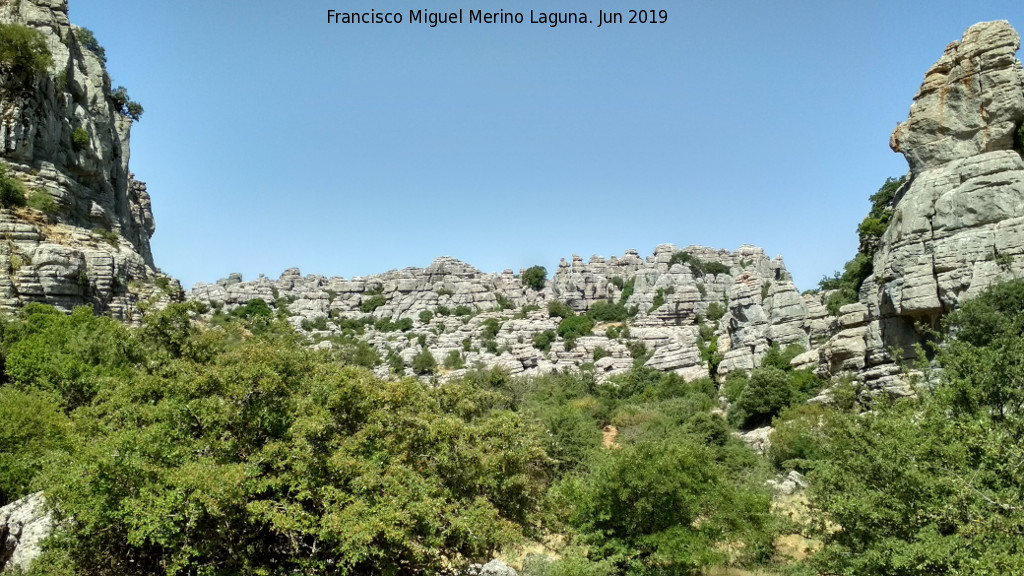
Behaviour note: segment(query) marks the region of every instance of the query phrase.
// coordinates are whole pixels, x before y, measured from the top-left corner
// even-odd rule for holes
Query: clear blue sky
[[[297,266],[304,272],[347,277],[430,263],[435,256],[452,255],[489,272],[540,264],[553,272],[560,257],[621,254],[630,247],[648,255],[658,243],[699,244],[732,250],[747,242],[783,256],[801,290],[842,265],[856,251],[856,226],[868,209],[868,198],[888,176],[906,173],[906,162],[888,149],[889,133],[905,116],[926,70],[971,23],[1001,18],[1024,30],[1024,7],[1019,0],[861,1],[854,2],[727,0],[662,2],[506,1],[247,0],[70,0],[72,22],[92,29],[107,51],[109,72],[147,111],[133,131],[131,167],[149,186],[158,228],[152,243],[157,265],[189,286],[241,271],[247,279]],[[452,26],[327,24],[327,10],[371,10],[450,9],[549,11],[668,9],[668,23],[611,27],[465,24]]]

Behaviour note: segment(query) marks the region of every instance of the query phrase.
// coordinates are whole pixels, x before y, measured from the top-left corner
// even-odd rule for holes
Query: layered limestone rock
[[[393,364],[409,367],[424,346],[439,362],[454,356],[466,365],[502,366],[514,374],[535,374],[592,364],[599,378],[628,370],[637,356],[644,354],[646,365],[663,371],[675,371],[690,379],[709,375],[707,348],[723,356],[718,373],[755,367],[772,344],[810,347],[811,341],[825,338],[824,308],[797,293],[780,258],[769,259],[759,247],[743,246],[735,252],[692,246],[681,249],[666,243],[645,259],[632,249],[620,257],[562,260],[552,277],[539,292],[527,286],[510,270],[491,275],[453,258],[441,257],[425,268],[410,268],[357,278],[302,276],[296,268],[285,271],[277,281],[264,277],[245,282],[236,274],[212,284],[196,284],[189,297],[215,310],[230,311],[258,298],[285,312],[293,324],[321,346],[331,347],[355,319],[369,317],[360,336]],[[580,315],[599,303],[620,303],[633,314],[627,321],[598,323],[591,336],[557,340],[547,347],[542,343],[558,330],[559,319],[550,317],[546,308],[553,301],[564,302]],[[702,263],[716,265],[714,274],[672,259],[683,251]]]
[[[28,208],[0,210],[0,307],[16,307],[35,300],[67,309],[83,303],[121,319],[134,319],[140,300],[153,294],[151,283],[156,274],[149,242],[155,228],[146,185],[135,180],[128,167],[131,118],[122,113],[124,104],[112,97],[110,80],[101,57],[82,44],[67,17],[67,0],[0,0],[0,22],[24,25],[43,34],[54,61],[48,72],[38,75],[0,65],[0,161],[7,165],[9,175],[22,182],[29,195],[48,195],[57,207],[49,214]]]
[[[19,573],[28,569],[31,564],[42,552],[42,542],[50,535],[54,525],[51,514],[46,510],[42,492],[33,494],[0,508],[0,572]]]
[[[1024,121],[1024,72],[1015,54],[1020,45],[1019,37],[1006,21],[980,23],[967,29],[961,41],[952,43],[927,74],[910,110],[909,119],[894,130],[890,143],[893,150],[903,154],[911,167],[908,180],[897,194],[893,216],[873,260],[874,275],[862,285],[859,305],[845,308],[840,331],[825,347],[825,359],[831,371],[856,370],[879,388],[899,387],[889,352],[892,348],[907,356],[920,339],[914,323],[934,325],[941,316],[995,282],[1020,276],[1024,270],[1024,159],[1014,136]]]

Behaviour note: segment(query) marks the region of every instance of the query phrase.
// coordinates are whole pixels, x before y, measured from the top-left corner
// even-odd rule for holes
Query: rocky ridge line
[[[443,256],[425,268],[410,268],[357,278],[302,276],[297,269],[289,269],[276,280],[263,277],[245,283],[237,273],[214,284],[196,284],[188,297],[215,310],[230,311],[258,298],[277,308],[286,309],[291,323],[323,347],[331,347],[331,339],[342,334],[341,321],[371,315],[374,319],[409,320],[408,331],[380,331],[368,325],[362,337],[384,357],[398,355],[406,369],[411,367],[423,338],[425,347],[439,362],[456,351],[468,367],[478,363],[506,368],[512,374],[535,374],[580,367],[591,362],[601,377],[629,370],[640,342],[650,356],[644,364],[655,369],[677,372],[690,379],[709,375],[709,367],[698,346],[702,319],[712,332],[722,357],[718,372],[754,368],[773,343],[811,348],[811,342],[826,339],[831,322],[818,296],[800,296],[780,258],[769,259],[759,247],[743,246],[734,252],[694,246],[681,249],[666,243],[645,259],[632,249],[620,257],[563,260],[540,292],[526,286],[512,270],[488,275],[461,261]],[[567,348],[565,338],[559,338],[546,353],[533,345],[536,335],[556,330],[560,319],[549,317],[546,306],[554,301],[565,302],[579,315],[601,302],[618,302],[636,311],[625,334],[606,333],[621,322],[598,323],[592,335],[573,339]],[[671,259],[682,251],[703,262],[725,266],[729,273],[701,274]],[[484,325],[493,318],[500,325],[488,352]],[[366,312],[363,304],[375,297],[383,297],[382,305]],[[720,305],[723,315],[711,323],[707,318],[711,307]],[[817,352],[800,359],[805,364],[817,364]],[[470,315],[443,314],[461,307]],[[386,375],[388,366],[378,368]],[[461,374],[457,369],[446,376]]]

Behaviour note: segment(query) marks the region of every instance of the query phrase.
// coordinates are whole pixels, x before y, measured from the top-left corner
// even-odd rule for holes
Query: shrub
[[[336,348],[332,351],[332,356],[344,364],[372,368],[381,363],[381,357],[374,347],[362,339],[350,337],[337,337],[330,339]]]
[[[543,266],[532,266],[524,271],[521,277],[522,284],[536,291],[539,291],[543,289],[546,281],[547,271]]]
[[[766,300],[769,296],[771,287],[772,286],[771,282],[767,281],[762,284],[761,289],[761,297],[762,301]]]
[[[381,332],[394,332],[396,331],[407,332],[413,328],[414,324],[411,318],[402,318],[396,321],[393,321],[389,318],[385,317],[379,319],[374,322],[375,329]]]
[[[454,309],[453,314],[457,316],[468,317],[475,315],[475,309],[467,305],[459,305]]]
[[[707,412],[699,412],[686,421],[684,428],[687,432],[701,439],[704,444],[715,446],[724,446],[729,440],[731,435],[731,431],[728,424],[725,419],[718,415]]]
[[[745,371],[733,371],[728,373],[722,386],[722,392],[729,402],[733,403],[737,401],[749,382],[749,378]]]
[[[371,294],[368,298],[364,298],[361,303],[360,308],[363,313],[370,313],[386,304],[386,299],[383,294]]]
[[[863,253],[858,253],[855,258],[845,264],[843,273],[836,272],[832,277],[824,277],[819,283],[819,287],[823,290],[835,290],[829,296],[826,302],[827,309],[831,315],[838,316],[840,308],[844,305],[857,302],[859,290],[864,281],[871,275],[873,268],[871,257]]]
[[[514,308],[514,306],[506,295],[501,293],[495,293],[496,304],[497,310],[510,310]]]
[[[442,305],[440,305],[435,308],[435,313],[439,316],[447,316],[451,315],[451,311],[449,307]]]
[[[46,72],[54,63],[44,35],[40,32],[19,24],[0,24],[0,69],[5,69],[12,72],[22,72],[30,74],[41,74]]]
[[[601,359],[607,357],[612,354],[602,347],[599,346],[594,349],[593,354],[593,361],[596,362]]]
[[[634,292],[636,278],[634,277],[626,281],[622,289],[619,300],[619,304],[625,305]]]
[[[533,347],[546,353],[550,349],[551,343],[555,341],[556,335],[554,331],[550,330],[545,330],[545,331],[535,334],[532,339],[532,343]]]
[[[588,310],[586,314],[597,322],[620,322],[628,319],[628,313],[625,307],[621,304],[608,301],[597,301]]]
[[[745,541],[745,554],[755,555],[770,545],[767,527],[770,521],[769,496],[758,489],[748,488],[730,479],[728,471],[718,464],[710,447],[687,435],[669,441],[643,442],[609,451],[596,465],[592,473],[560,486],[564,503],[569,507],[568,523],[578,531],[582,541],[590,546],[590,561],[606,559],[617,563],[624,574],[697,574],[700,569],[724,558],[724,542],[738,538],[740,533],[761,535]]]
[[[540,310],[540,306],[531,304],[532,305],[525,305],[517,312],[516,317],[521,319],[526,317],[529,313]]]
[[[95,235],[113,247],[117,248],[119,245],[120,237],[117,233],[105,228],[94,228],[92,231]]]
[[[624,287],[625,283],[622,277],[616,276],[610,279],[609,283],[616,287],[621,291]]]
[[[668,265],[670,268],[676,264],[680,264],[688,266],[694,275],[703,275],[703,270],[701,261],[696,257],[684,251],[680,251],[673,254],[670,259]]]
[[[551,300],[547,306],[547,310],[550,317],[568,318],[574,316],[574,311],[567,303],[556,300]]]
[[[104,48],[98,42],[94,34],[90,29],[82,27],[73,27],[74,35],[76,39],[82,47],[96,55],[101,62],[106,63],[106,56]]]
[[[768,425],[775,416],[792,402],[794,398],[789,376],[783,371],[776,368],[763,368],[754,371],[751,375],[750,380],[737,400],[730,408],[728,416],[731,423],[740,428],[748,429]]]
[[[6,505],[33,492],[39,475],[51,451],[69,448],[71,421],[63,414],[63,407],[52,394],[36,390],[19,390],[11,386],[0,387],[0,506]]]
[[[138,121],[141,117],[144,111],[142,105],[137,102],[130,100],[126,87],[120,86],[112,93],[111,97],[117,110],[123,115],[130,118],[134,121]]]
[[[705,263],[704,270],[705,268],[705,274],[711,275],[726,274],[730,274],[731,270],[729,266],[725,264],[716,262]]]
[[[436,371],[437,365],[437,361],[428,348],[423,348],[413,357],[412,368],[415,373],[419,375],[432,374]]]
[[[648,313],[652,313],[665,303],[665,296],[663,288],[658,288],[656,292],[655,296],[652,302],[652,306],[649,308]]]
[[[28,197],[27,204],[28,206],[41,212],[47,215],[53,215],[59,211],[59,206],[52,196],[48,193],[42,190],[38,190]]]
[[[77,127],[72,134],[72,146],[75,151],[80,151],[88,147],[90,142],[90,138],[88,132],[82,127]]]
[[[446,356],[444,360],[444,367],[451,370],[457,370],[465,367],[465,361],[459,350],[451,350]]]
[[[266,301],[261,298],[256,298],[249,301],[244,305],[236,308],[232,311],[232,315],[241,318],[250,320],[260,318],[268,319],[272,317],[273,313]]]
[[[634,360],[634,369],[644,364],[650,358],[652,353],[648,350],[644,342],[638,340],[627,343],[627,347],[630,352],[631,356]]]
[[[717,302],[709,304],[706,313],[707,319],[712,322],[718,322],[725,315],[726,311],[725,306]]]
[[[706,275],[726,274],[730,274],[730,269],[727,265],[715,262],[705,262],[694,256],[684,251],[674,253],[670,259],[669,264],[670,267],[675,264],[683,264],[687,266],[695,277],[702,277]]]
[[[786,371],[791,370],[790,360],[806,351],[802,347],[796,344],[789,344],[784,350],[780,348],[779,343],[773,342],[769,349],[766,353],[761,362],[761,367],[771,367]]]
[[[821,458],[821,445],[824,435],[822,429],[825,423],[825,410],[821,404],[801,404],[783,410],[773,423],[774,429],[771,438],[771,443],[766,455],[774,467],[780,471],[795,469],[805,473],[814,467],[814,461]]]
[[[594,325],[593,320],[586,316],[570,316],[562,319],[557,328],[557,334],[565,339],[575,339],[582,336],[590,335]]]
[[[24,206],[26,203],[26,196],[24,187],[22,183],[16,179],[8,176],[6,166],[0,163],[0,207],[9,208]]]
[[[559,405],[544,409],[540,418],[546,432],[546,452],[553,459],[556,470],[559,474],[565,474],[576,470],[587,461],[589,455],[600,446],[601,433],[594,421],[581,410],[569,405]]]
[[[874,236],[879,237],[883,235],[887,226],[886,222],[879,218],[873,218],[869,216],[864,219],[858,227],[858,231],[861,236]]]
[[[301,322],[302,329],[308,332],[315,330],[328,330],[327,322],[327,318],[323,316],[320,316],[313,320],[307,319],[303,319]]]
[[[498,346],[494,339],[483,339],[484,350],[491,354],[498,355],[500,354]]]
[[[433,312],[429,310],[424,310],[419,313],[419,319],[421,323],[426,324],[430,323],[434,316]]]
[[[493,340],[499,332],[501,327],[501,322],[496,318],[488,318],[483,322],[482,329],[482,335],[485,340]]]

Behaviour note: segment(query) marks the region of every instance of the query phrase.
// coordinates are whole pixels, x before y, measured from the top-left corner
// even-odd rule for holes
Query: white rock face
[[[142,292],[135,285],[152,281],[156,274],[149,242],[155,228],[146,184],[135,180],[128,167],[131,119],[125,116],[111,96],[110,79],[100,58],[80,44],[68,19],[66,0],[24,0],[0,6],[0,22],[22,24],[43,33],[54,59],[49,73],[35,76],[12,70],[0,70],[0,159],[31,194],[48,194],[58,205],[57,213],[48,216],[30,209],[0,210],[0,234],[9,241],[0,244],[0,307],[16,307],[35,300],[65,308],[91,303],[97,311],[108,312],[120,319],[135,319]],[[88,133],[88,145],[75,147],[71,138],[76,129]],[[109,231],[109,240],[100,240],[94,229]]]
[[[54,524],[51,516],[45,509],[45,502],[42,493],[36,493],[0,508],[0,572],[16,570],[27,570],[32,562],[41,554],[41,543],[51,533]]]
[[[304,276],[296,269],[288,269],[276,281],[263,277],[245,283],[237,273],[214,284],[196,284],[189,296],[214,308],[230,310],[259,297],[277,308],[286,306],[296,327],[320,325],[309,331],[311,338],[325,338],[342,333],[337,323],[369,315],[374,320],[411,321],[408,331],[382,331],[367,325],[362,338],[374,346],[382,356],[398,355],[407,368],[421,348],[419,339],[439,363],[452,354],[459,354],[468,368],[478,363],[506,368],[511,374],[540,374],[592,364],[599,380],[631,369],[639,343],[650,354],[645,365],[662,371],[673,371],[691,380],[709,375],[708,364],[700,354],[698,320],[703,320],[714,333],[719,351],[725,356],[718,372],[754,368],[772,344],[809,346],[812,335],[823,337],[820,319],[808,311],[808,300],[798,294],[780,258],[769,259],[759,247],[743,246],[734,252],[691,245],[682,249],[666,243],[645,259],[632,249],[621,257],[562,260],[552,277],[540,292],[525,286],[511,270],[491,275],[453,258],[442,256],[425,268],[410,268],[359,278]],[[599,324],[590,336],[577,338],[572,349],[559,337],[546,352],[534,346],[534,338],[557,330],[559,319],[548,316],[546,306],[553,301],[565,302],[579,315],[601,302],[622,302],[637,313],[629,322],[628,334],[614,335],[618,322]],[[718,274],[697,274],[687,265],[669,262],[680,251],[729,270]],[[500,327],[493,339],[484,337],[485,323],[497,321]],[[376,297],[384,303],[367,313],[362,306]],[[706,320],[714,306],[724,315],[715,321]],[[461,375],[464,370],[445,371],[443,379]],[[459,317],[453,313],[460,308],[473,314]],[[526,306],[540,307],[537,311],[523,312]]]
[[[911,108],[908,120],[897,127],[890,141],[893,150],[904,154],[910,167],[909,181],[898,191],[894,214],[873,261],[874,274],[861,288],[860,301],[864,309],[851,310],[840,319],[840,332],[823,348],[830,371],[861,370],[865,380],[879,379],[876,388],[900,390],[890,369],[875,369],[891,363],[890,348],[911,357],[913,344],[921,341],[913,325],[917,322],[934,325],[939,317],[996,282],[1020,276],[1024,270],[1024,161],[1021,150],[1014,148],[1014,135],[1024,121],[1024,71],[1015,54],[1020,45],[1019,37],[1006,21],[980,23],[968,29],[960,42],[951,43],[937,63],[929,70]]]

